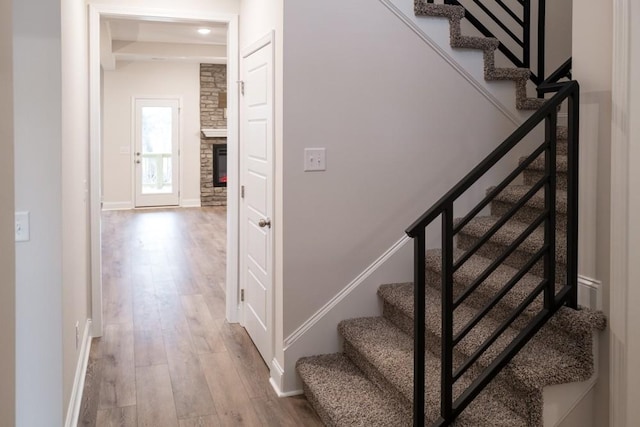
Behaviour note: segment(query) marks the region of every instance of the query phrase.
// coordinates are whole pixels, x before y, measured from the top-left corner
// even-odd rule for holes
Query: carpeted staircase
[[[383,302],[383,316],[345,320],[339,324],[339,331],[344,340],[344,353],[309,357],[298,360],[297,369],[304,384],[305,393],[327,426],[410,426],[413,391],[413,283],[382,285],[378,292]],[[603,314],[584,309],[577,311],[564,307],[554,316],[484,392],[462,414],[455,425],[466,426],[542,426],[542,390],[544,386],[586,380],[593,374],[593,333],[606,327]],[[432,250],[427,252],[427,357],[426,416],[435,421],[439,409],[440,371],[439,361],[441,329],[440,288],[440,250]],[[542,192],[529,201],[510,222],[461,267],[454,277],[454,296],[459,295],[488,266],[495,255],[500,254],[541,211],[543,205]],[[538,229],[455,311],[454,328],[456,332],[476,314],[541,246],[543,229]],[[529,294],[542,280],[536,273],[541,266],[534,266],[490,313],[456,348],[460,357],[466,359]],[[456,252],[456,259],[529,189],[537,173],[535,164],[524,173],[524,184],[508,186],[492,203],[491,215],[474,219],[460,232]],[[520,331],[543,304],[539,296],[505,333],[478,361],[473,369],[459,381],[458,387],[469,385],[476,373],[491,362]],[[559,224],[566,223],[566,193],[559,190],[557,204]],[[563,224],[558,231],[558,271],[563,271]],[[566,146],[566,139],[560,141],[559,159],[566,155],[561,146]],[[566,129],[559,129],[559,138],[566,138]]]
[[[343,353],[301,358],[297,364],[297,370],[304,385],[305,394],[327,426],[412,426],[413,374],[413,283],[382,285],[377,292],[383,303],[383,316],[343,320],[338,327],[344,342]],[[562,308],[538,333],[456,420],[457,426],[490,427],[542,426],[544,386],[588,380],[594,372],[593,347],[593,331],[604,329],[606,320],[602,314],[585,309],[577,310]],[[439,417],[441,313],[440,303],[441,269],[440,250],[427,251],[426,378],[426,419],[433,421]],[[457,47],[483,49],[487,79],[511,79],[516,81],[517,108],[536,109],[543,101],[526,97],[528,70],[494,68],[493,56],[498,41],[492,39],[461,36],[460,21],[464,13],[461,7],[416,3],[416,14],[447,17],[451,24],[451,45]],[[522,209],[454,274],[454,296],[460,295],[489,264],[513,242],[544,209],[544,194],[541,189]],[[544,229],[539,228],[454,311],[454,334],[477,314],[542,246]],[[454,366],[469,358],[511,312],[515,310],[541,282],[542,264],[534,266],[474,328],[456,347]],[[457,234],[455,258],[459,257],[490,229],[493,224],[519,200],[544,173],[544,162],[539,158],[524,170],[521,184],[509,186],[492,201],[490,215],[476,217]],[[564,283],[566,255],[566,202],[567,138],[566,127],[558,129],[557,255],[557,283]],[[511,341],[542,306],[541,294],[456,383],[453,396],[458,395]]]

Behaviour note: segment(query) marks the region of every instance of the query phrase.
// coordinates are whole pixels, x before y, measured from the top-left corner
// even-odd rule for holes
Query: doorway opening
[[[104,132],[108,130],[103,125],[103,65],[111,60],[115,65],[115,58],[104,57],[105,46],[118,47],[123,60],[131,63],[136,60],[150,61],[162,61],[161,54],[147,53],[135,50],[134,43],[107,43],[108,34],[101,25],[101,20],[110,19],[136,22],[146,25],[157,23],[185,26],[224,26],[226,30],[226,42],[223,48],[226,58],[228,87],[233,89],[238,78],[238,15],[197,13],[186,11],[161,12],[151,9],[95,5],[90,5],[90,54],[91,188],[92,316],[94,337],[102,336],[103,327],[101,217],[106,188],[103,178],[103,166],[105,159]],[[185,179],[185,165],[179,160],[183,150],[187,149],[178,132],[178,144],[145,141],[144,128],[146,119],[153,123],[151,134],[170,128],[173,139],[176,128],[184,129],[183,118],[177,114],[181,107],[179,100],[171,106],[138,104],[134,99],[150,98],[141,93],[130,101],[140,120],[133,120],[129,137],[124,140],[136,141],[135,147],[124,143],[119,146],[116,154],[130,160],[130,166],[110,172],[131,173],[130,187],[131,197],[130,205],[121,204],[119,208],[131,208],[135,206],[188,205],[180,191]],[[226,101],[227,117],[228,165],[228,189],[226,253],[226,319],[231,323],[238,322],[238,181],[238,95],[236,90],[229,90]],[[172,95],[159,93],[157,98],[177,100]],[[206,62],[206,58],[196,56],[195,60]],[[154,42],[141,41],[148,46]],[[167,124],[171,115],[171,127]],[[118,208],[118,203],[110,207]]]

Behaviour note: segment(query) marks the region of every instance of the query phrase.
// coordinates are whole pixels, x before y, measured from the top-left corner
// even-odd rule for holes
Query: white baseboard
[[[134,208],[134,206],[133,202],[129,201],[124,201],[126,202],[103,202],[102,205],[102,211],[119,210],[129,210]]]
[[[594,310],[602,310],[602,281],[584,276],[578,275],[578,302],[580,306]]]
[[[272,362],[271,378],[275,383],[274,388],[281,396],[300,394],[302,385],[295,371],[295,364],[299,358],[316,354],[328,353],[341,351],[342,343],[337,328],[339,322],[347,318],[355,317],[378,316],[382,314],[382,305],[377,295],[377,290],[380,285],[387,283],[409,282],[413,280],[413,246],[409,243],[413,240],[406,236],[403,236],[328,302],[284,340],[284,368],[277,365],[275,370]]]
[[[182,199],[181,203],[181,207],[201,207],[201,200],[199,199]]]
[[[286,392],[282,392],[282,381],[284,374],[284,370],[279,363],[275,357],[271,364],[271,377],[269,381],[271,385],[278,397],[290,397],[303,394],[303,389],[298,389]]]
[[[81,405],[87,367],[90,353],[92,336],[91,331],[91,319],[87,319],[84,330],[82,342],[75,374],[74,381],[66,416],[65,427],[77,427],[79,416]]]

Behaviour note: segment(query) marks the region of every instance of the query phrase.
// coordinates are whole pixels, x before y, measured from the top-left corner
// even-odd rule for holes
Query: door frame
[[[231,323],[237,323],[239,318],[239,267],[238,263],[239,219],[239,119],[238,87],[236,83],[239,79],[239,34],[238,15],[225,13],[206,13],[181,9],[162,9],[147,7],[136,7],[89,4],[89,59],[90,131],[89,139],[90,149],[89,169],[90,173],[90,199],[91,297],[92,337],[103,336],[102,291],[101,213],[102,209],[102,146],[101,123],[102,106],[100,48],[100,17],[109,17],[169,22],[207,22],[227,24],[227,85],[228,100],[227,113],[228,170],[229,180],[227,187],[227,249],[226,272],[226,319]]]
[[[177,148],[178,156],[178,206],[182,206],[183,164],[183,159],[181,154],[183,151],[183,137],[184,133],[182,112],[183,104],[183,100],[181,96],[158,96],[135,95],[131,97],[131,124],[131,142],[130,151],[132,154],[136,152],[136,146],[138,137],[136,128],[138,119],[137,114],[136,103],[140,100],[163,101],[177,101],[178,105],[178,144]],[[132,178],[132,196],[133,206],[137,208],[137,201],[136,199],[138,195],[137,188],[138,183],[137,170],[135,163],[135,157],[132,156],[131,166],[132,170],[131,174]],[[176,206],[174,205],[166,205],[169,206]]]
[[[264,36],[251,43],[240,52],[240,80],[244,79],[244,59],[267,45],[271,45],[271,83],[272,87],[271,102],[272,135],[271,142],[271,179],[270,190],[272,212],[270,214],[271,222],[275,220],[275,175],[276,171],[275,162],[275,66],[275,32],[271,31]],[[269,346],[265,362],[270,368],[275,354],[275,285],[275,244],[276,234],[279,224],[275,223],[271,227],[270,247],[267,249],[271,251],[271,289],[267,297],[267,311],[266,315],[269,326]],[[245,235],[244,229],[246,222],[243,213],[243,206],[242,202],[238,212],[239,230],[239,270],[239,283],[240,289],[246,289],[244,279],[246,254],[243,253],[243,239]],[[239,320],[242,326],[245,327],[245,304],[241,301],[239,315]],[[243,180],[244,162],[244,157],[240,155],[239,160],[239,178]],[[244,148],[245,141],[244,135],[240,132],[240,154],[247,152]],[[240,112],[239,119],[242,115],[242,100],[238,106]],[[240,119],[238,123],[239,129],[242,129],[242,123]],[[240,182],[241,186],[246,183]]]

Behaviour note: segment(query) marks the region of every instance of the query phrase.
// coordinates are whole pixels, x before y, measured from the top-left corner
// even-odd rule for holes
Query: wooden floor
[[[235,426],[323,426],[304,397],[278,399],[269,384],[268,369],[243,328],[225,321],[226,208],[193,208],[185,209],[104,212],[103,217],[103,290],[104,336],[93,341],[80,415],[79,426],[178,426],[182,427]]]

